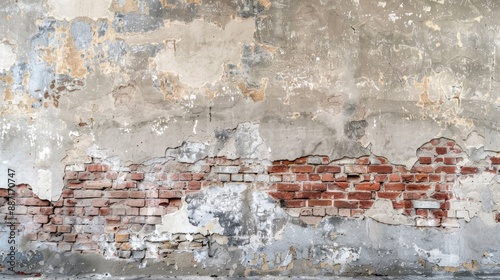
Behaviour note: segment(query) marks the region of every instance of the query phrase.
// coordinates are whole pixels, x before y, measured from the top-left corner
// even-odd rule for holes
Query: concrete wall
[[[320,275],[491,274],[500,272],[500,120],[499,72],[496,63],[500,35],[499,24],[500,1],[399,0],[395,1],[350,0],[46,0],[42,1],[6,0],[0,4],[2,38],[0,44],[0,112],[1,132],[0,157],[1,241],[2,273],[20,272],[45,275],[94,273],[118,275]]]

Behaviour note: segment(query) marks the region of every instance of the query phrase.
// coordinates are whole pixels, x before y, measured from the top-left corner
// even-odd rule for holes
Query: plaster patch
[[[250,19],[241,21],[231,21],[223,29],[216,25],[199,19],[187,24],[179,22],[173,22],[158,30],[152,32],[146,35],[142,34],[123,38],[129,45],[151,43],[165,43],[166,48],[159,52],[154,61],[156,65],[157,70],[168,73],[174,73],[179,76],[180,81],[185,84],[195,87],[201,87],[206,84],[214,83],[223,75],[223,65],[227,63],[237,64],[240,60],[241,54],[241,49],[244,43],[249,43],[253,42],[253,35],[255,31],[255,21]]]
[[[394,225],[414,225],[412,219],[398,212],[394,209],[391,201],[383,199],[378,199],[369,210],[366,211],[364,215],[377,221],[382,223]]]
[[[48,170],[40,169],[37,172],[37,180],[36,184],[37,188],[33,188],[34,191],[40,199],[51,200],[52,198],[52,172]]]
[[[16,61],[17,56],[14,52],[14,47],[4,42],[3,42],[1,43],[0,44],[0,53],[2,54],[0,57],[0,69],[4,70],[8,70]]]
[[[113,19],[113,13],[109,10],[112,0],[47,0],[49,15],[59,20],[67,20],[69,21],[79,17],[85,17],[90,18],[94,20],[101,18]]]
[[[423,249],[418,247],[415,243],[413,247],[420,257],[431,263],[433,263],[443,267],[456,267],[460,265],[459,259],[458,255],[449,254],[445,254],[441,252],[441,251],[437,249],[433,249],[429,251]]]

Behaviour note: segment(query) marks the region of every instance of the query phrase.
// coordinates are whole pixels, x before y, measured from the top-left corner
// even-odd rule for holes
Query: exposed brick
[[[119,233],[115,234],[115,242],[127,242],[129,240],[129,236],[131,236],[127,233]]]
[[[87,171],[92,172],[102,172],[109,171],[109,167],[108,165],[96,164],[89,164],[87,167]]]
[[[378,198],[387,199],[391,199],[393,200],[400,196],[402,194],[399,192],[390,192],[392,191],[383,192],[381,191],[376,193]]]
[[[112,182],[106,181],[85,181],[83,185],[83,188],[90,189],[101,189],[109,188],[112,186]]]
[[[321,180],[325,182],[331,182],[335,181],[335,178],[333,174],[331,173],[324,173],[322,174],[321,175]]]
[[[187,185],[187,189],[190,190],[200,190],[201,188],[201,182],[197,181],[191,181],[193,182],[188,182]]]
[[[277,190],[280,191],[299,191],[300,189],[300,185],[295,183],[277,183],[276,186]]]
[[[316,168],[316,172],[319,173],[340,173],[341,171],[341,170],[340,166],[319,166]]]
[[[308,178],[310,182],[311,181],[320,181],[321,179],[321,178],[320,174],[312,173],[314,174],[309,174]]]
[[[355,200],[368,200],[372,199],[372,193],[370,192],[349,192],[348,195],[348,199]]]
[[[289,167],[286,165],[273,165],[268,167],[268,173],[285,173],[289,171]]]
[[[36,198],[27,198],[20,204],[24,204],[26,206],[49,206],[50,204],[50,202],[45,200],[43,200]],[[19,201],[19,200],[20,199],[16,200]]]
[[[126,211],[126,215],[129,216],[135,216],[139,215],[139,208],[126,208],[125,211]]]
[[[437,210],[432,210],[430,211],[433,217],[435,218],[439,218],[439,219],[443,218],[447,218],[448,216],[448,211],[444,211],[444,210],[439,209]]]
[[[130,174],[130,179],[135,181],[139,181],[144,179],[144,173],[136,172],[134,172]]]
[[[102,216],[107,216],[111,215],[111,209],[106,207],[102,207],[104,208],[100,208],[99,211],[99,215]]]
[[[412,167],[411,172],[418,173],[433,173],[434,171],[434,167],[430,165],[419,165],[421,166],[416,166]]]
[[[374,181],[379,183],[387,181],[388,177],[387,175],[383,174],[378,174],[374,176]]]
[[[52,233],[57,232],[57,226],[52,224],[48,225],[50,224],[46,224],[44,225],[43,226],[43,230],[46,232],[50,232]]]
[[[110,198],[128,198],[129,196],[129,192],[127,191],[111,191],[107,192],[107,197]]]
[[[188,181],[192,180],[192,174],[190,173],[180,173],[179,176],[179,180],[182,181]]]
[[[372,200],[362,200],[360,201],[359,202],[359,208],[364,209],[368,209],[372,207],[374,203],[374,201]]]
[[[341,200],[337,200],[335,201],[334,202],[334,207],[339,208],[346,208],[351,209],[358,208],[359,204],[359,202],[357,201]]]
[[[295,180],[298,181],[307,181],[308,179],[308,174],[296,174],[295,176]]]
[[[437,182],[441,181],[441,174],[429,174],[429,182]]]
[[[303,190],[306,191],[326,191],[327,189],[327,184],[325,183],[304,183],[303,186]]]
[[[438,173],[444,172],[445,173],[450,174],[457,173],[458,171],[458,167],[454,166],[440,166],[438,167],[437,167],[435,172]]]
[[[490,159],[491,163],[497,165],[495,164],[500,164],[500,157],[490,157]]]
[[[448,200],[452,198],[452,193],[433,193],[431,196],[431,198],[438,200]]]
[[[159,198],[182,198],[184,195],[183,191],[173,190],[159,190]]]
[[[350,173],[355,173],[362,174],[367,173],[368,169],[369,168],[365,165],[345,165],[344,168],[344,172],[349,174]]]
[[[308,205],[309,207],[320,206],[332,206],[332,201],[330,200],[325,200],[311,199],[309,200],[308,201]]]
[[[431,188],[430,185],[426,184],[407,184],[406,186],[406,190],[409,191],[422,191],[429,190]]]
[[[321,194],[321,198],[324,199],[345,199],[346,197],[346,193],[344,192],[322,192]]]
[[[447,154],[448,152],[448,148],[446,147],[436,147],[436,153],[439,154]]]
[[[313,172],[314,168],[313,166],[304,165],[301,165],[297,166],[293,166],[291,167],[291,171],[294,173],[309,173]]]
[[[402,180],[400,179],[402,179],[400,174],[389,174],[388,176],[388,180],[391,182],[398,182]]]
[[[57,228],[57,232],[66,233],[67,233],[71,232],[72,226],[70,225],[58,225]]]
[[[415,174],[415,182],[425,182],[429,181],[429,177],[428,174]]]
[[[443,160],[444,164],[448,165],[452,165],[456,164],[456,158],[449,157],[445,157]]]
[[[306,207],[306,200],[301,200],[295,199],[293,200],[285,200],[284,205],[285,207],[290,208],[299,208]]]
[[[422,217],[427,217],[428,215],[428,210],[426,209],[416,209],[415,212],[416,215]]]
[[[432,162],[432,158],[430,157],[419,157],[419,163],[422,164],[431,164]]]
[[[295,192],[295,198],[302,199],[318,199],[322,197],[322,193],[320,192],[309,191],[305,191],[303,192]]]
[[[75,242],[77,238],[77,234],[71,233],[67,233],[69,234],[63,234],[63,241],[68,242]]]
[[[97,198],[102,196],[103,192],[98,190],[75,190],[74,193],[74,198]]]
[[[146,196],[146,192],[142,191],[129,191],[129,197],[132,198],[145,198]]]
[[[40,207],[40,211],[39,213],[43,215],[48,215],[53,214],[53,208],[51,207]]]
[[[403,182],[413,182],[415,181],[415,177],[414,174],[402,174],[401,177]]]
[[[145,205],[145,200],[143,199],[128,199],[127,201],[127,205],[133,207],[144,207]]]
[[[359,183],[361,184],[356,184],[355,187],[356,190],[363,190],[378,191],[380,188],[380,184],[378,183]]]
[[[136,188],[137,184],[137,182],[133,181],[124,181],[120,182],[115,182],[112,184],[112,188],[118,190],[127,189]]]
[[[390,165],[370,165],[369,168],[369,172],[374,173],[392,173],[393,171],[393,167]]]
[[[96,178],[94,174],[95,173],[87,172],[79,172],[78,175],[78,180],[95,180]]]
[[[410,200],[405,200],[401,201],[393,201],[393,208],[398,209],[411,208],[412,206],[412,204]]]
[[[412,200],[427,199],[427,193],[423,192],[404,192],[403,195],[403,199],[406,200]]]
[[[479,169],[477,167],[473,167],[463,166],[461,169],[461,174],[474,174],[479,172]]]
[[[294,198],[295,194],[294,192],[269,192],[269,195],[275,199],[278,200],[290,200]]]
[[[337,182],[334,184],[332,185],[341,189],[345,189],[344,190],[350,187],[350,183],[344,182]]]
[[[370,158],[368,157],[359,157],[361,158],[357,158],[356,161],[357,164],[364,164],[366,165],[370,163]]]
[[[207,174],[201,173],[193,173],[192,176],[192,180],[195,181],[199,181],[204,179],[206,175]]]

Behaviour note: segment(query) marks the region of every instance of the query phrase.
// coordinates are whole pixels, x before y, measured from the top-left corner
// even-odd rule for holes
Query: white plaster
[[[428,262],[436,264],[440,266],[452,267],[456,267],[460,265],[460,260],[458,255],[449,254],[445,254],[441,252],[441,251],[437,249],[433,249],[429,251],[423,249],[418,247],[415,243],[413,247],[420,257],[428,261]]]
[[[3,70],[9,70],[12,65],[16,62],[17,57],[12,46],[4,42],[0,42],[0,69]]]
[[[109,10],[112,0],[47,0],[49,15],[59,20],[72,20],[78,17],[85,17],[90,18],[94,20],[101,18],[106,18],[112,21],[114,14]]]

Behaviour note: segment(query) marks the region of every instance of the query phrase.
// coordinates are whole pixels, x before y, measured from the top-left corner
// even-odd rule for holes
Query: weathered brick
[[[111,215],[111,209],[106,207],[102,207],[104,208],[100,208],[99,211],[99,215],[102,216],[106,216]]]
[[[139,181],[144,179],[144,173],[138,172],[134,172],[130,174],[130,179],[135,181]]]
[[[393,200],[400,196],[402,194],[399,192],[389,191],[383,192],[381,191],[376,193],[378,198],[386,199],[390,199]]]
[[[344,172],[349,174],[352,173],[363,174],[368,172],[368,167],[365,165],[345,165],[344,168]]]
[[[127,242],[129,240],[129,236],[131,236],[127,233],[116,233],[115,236],[115,242]]]
[[[448,200],[452,198],[452,193],[433,193],[431,196],[431,198],[438,200]]]
[[[90,189],[101,189],[109,188],[112,186],[112,182],[108,181],[85,181],[83,184],[83,188]]]
[[[182,198],[184,195],[183,191],[175,190],[159,190],[159,198]]]
[[[197,181],[192,181],[187,183],[187,189],[190,190],[200,190],[201,188],[201,182]]]
[[[358,208],[359,204],[359,202],[358,201],[342,200],[335,200],[334,203],[334,207],[339,208],[346,208],[351,209]]]
[[[372,193],[370,192],[349,192],[348,195],[348,199],[353,200],[368,200],[372,199]]]
[[[432,162],[432,158],[430,157],[419,157],[419,163],[422,164],[431,164]]]
[[[126,215],[129,216],[135,216],[139,215],[139,208],[126,208],[125,211],[126,211]]]
[[[437,173],[441,173],[441,172],[449,174],[457,173],[458,171],[458,167],[456,166],[440,166],[438,167],[437,167],[435,172]]]
[[[127,201],[127,205],[133,207],[144,207],[145,205],[145,200],[143,199],[128,199]]]
[[[102,196],[103,194],[103,192],[99,190],[75,190],[74,193],[74,198],[97,198]]]
[[[372,207],[374,203],[374,201],[372,200],[362,200],[360,201],[359,202],[359,208],[362,209],[368,209]]]
[[[276,189],[279,191],[299,191],[301,187],[300,184],[292,183],[277,183],[276,185]]]
[[[320,206],[332,206],[332,201],[330,200],[323,200],[315,199],[312,199],[308,200],[308,205],[309,207]]]
[[[316,167],[316,172],[319,173],[340,173],[341,171],[341,170],[340,166],[320,166]]]
[[[190,173],[179,173],[179,180],[182,181],[188,181],[192,180],[192,174]]]
[[[322,194],[321,192],[309,191],[304,191],[302,192],[295,192],[295,198],[300,199],[317,199],[321,198]]]
[[[322,192],[321,194],[321,198],[324,199],[344,199],[346,198],[346,194],[347,193],[338,191],[339,192]]]
[[[321,180],[321,176],[319,174],[313,173],[314,174],[309,174],[308,177],[309,181],[319,181]]]
[[[58,225],[57,228],[57,232],[66,233],[67,233],[71,232],[72,226],[70,225]]]
[[[387,175],[383,174],[378,174],[374,176],[374,181],[379,183],[387,181],[388,177]],[[369,180],[370,179],[366,180],[369,181]]]
[[[474,174],[479,172],[479,168],[477,167],[463,166],[461,169],[461,174]]]
[[[418,166],[419,165],[412,167],[411,172],[418,173],[433,173],[434,171],[434,167],[431,165],[422,165]]]
[[[406,184],[406,190],[409,191],[422,191],[429,190],[431,188],[430,185],[426,184]]]
[[[117,190],[128,189],[136,188],[137,186],[137,182],[133,181],[123,181],[119,182],[113,182],[112,187],[112,188]]]
[[[429,178],[428,174],[415,174],[415,182],[427,182]]]
[[[314,168],[313,166],[305,165],[300,165],[298,166],[291,166],[291,171],[294,173],[309,173],[313,172]]]
[[[144,191],[129,191],[129,197],[132,198],[145,198],[146,196],[146,192]]]
[[[500,156],[498,157],[490,157],[490,159],[491,163],[496,165],[499,164],[500,164]]]
[[[448,152],[448,148],[446,147],[436,147],[436,153],[439,154],[447,154]]]
[[[95,173],[87,172],[79,172],[78,175],[78,180],[83,180],[81,181],[88,180],[95,180],[96,178],[94,174]]]
[[[303,200],[295,199],[293,200],[285,200],[285,207],[290,208],[298,208],[305,207],[306,205],[306,200]]]
[[[66,233],[68,234],[63,234],[63,241],[68,242],[75,242],[77,238],[77,234],[71,233]]]
[[[369,168],[369,172],[372,173],[392,173],[393,171],[393,166],[389,165],[370,165]]]
[[[294,192],[269,192],[269,195],[275,199],[278,200],[290,200],[294,198],[295,194]]]
[[[98,164],[89,164],[87,167],[87,171],[92,172],[102,172],[109,171],[109,167],[108,165]]]
[[[404,192],[403,195],[403,199],[406,200],[412,200],[427,199],[427,193],[423,192]]]
[[[327,189],[327,184],[325,183],[303,183],[303,190],[306,191],[326,191]]]
[[[395,209],[401,209],[408,208],[412,208],[412,202],[409,200],[405,200],[401,201],[394,201],[392,202],[394,210]]]
[[[333,174],[331,173],[322,173],[321,176],[321,181],[326,182],[331,182],[335,181],[335,178]]]
[[[356,184],[355,187],[356,190],[363,190],[376,191],[380,190],[380,184],[378,183],[358,183],[360,184]]]
[[[111,191],[107,192],[107,197],[110,198],[128,198],[129,196],[129,192],[127,191]]]
[[[388,176],[388,180],[391,182],[398,182],[402,180],[400,179],[402,179],[400,174],[389,174]]]

